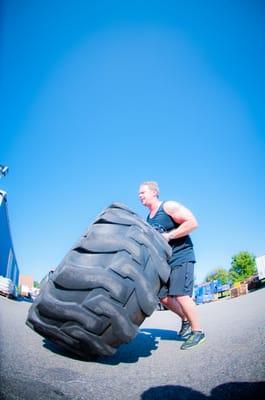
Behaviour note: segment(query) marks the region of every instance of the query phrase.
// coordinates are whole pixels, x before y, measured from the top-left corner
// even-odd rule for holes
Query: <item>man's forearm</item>
[[[183,223],[182,223],[179,227],[167,232],[165,232],[164,231],[163,236],[169,243],[169,241],[183,237],[187,235],[197,227],[197,224],[192,221],[187,221]]]

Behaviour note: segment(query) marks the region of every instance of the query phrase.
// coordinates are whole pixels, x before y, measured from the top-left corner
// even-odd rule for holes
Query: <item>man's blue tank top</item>
[[[193,248],[193,244],[189,235],[187,235],[180,238],[169,241],[169,244],[172,248],[172,256],[169,261],[169,265],[172,267],[183,264],[185,262],[196,262]],[[164,202],[162,202],[156,213],[154,217],[150,218],[150,214],[148,215],[147,220],[148,223],[161,233],[170,231],[177,228],[180,225],[174,221],[164,210],[163,206]]]

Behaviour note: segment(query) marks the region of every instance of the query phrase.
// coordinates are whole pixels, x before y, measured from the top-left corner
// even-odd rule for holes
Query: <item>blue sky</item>
[[[184,204],[195,213],[200,226],[192,235],[197,257],[196,276],[199,283],[207,273],[218,267],[230,268],[231,256],[240,251],[248,251],[257,256],[265,254],[264,228],[265,224],[264,201],[265,133],[265,7],[262,1],[99,1],[30,1],[2,0],[1,79],[1,120],[0,163],[8,165],[11,171],[0,183],[0,187],[8,192],[9,213],[14,245],[20,271],[40,280],[50,268],[55,267],[100,211],[114,201],[121,201],[145,218],[147,210],[142,207],[137,196],[139,184],[146,180],[157,180],[160,186],[162,199],[172,199]]]

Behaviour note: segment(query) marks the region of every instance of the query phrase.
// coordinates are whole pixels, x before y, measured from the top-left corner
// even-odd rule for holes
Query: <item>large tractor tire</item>
[[[138,328],[146,316],[150,316],[157,306],[159,290],[168,279],[170,271],[167,261],[171,254],[171,249],[162,236],[127,207],[118,203],[114,203],[104,210],[65,257],[53,273],[50,273],[42,287],[39,295],[31,306],[26,323],[34,330],[46,338],[62,346],[76,355],[87,358],[92,355],[113,355],[121,344],[129,342],[136,335]]]

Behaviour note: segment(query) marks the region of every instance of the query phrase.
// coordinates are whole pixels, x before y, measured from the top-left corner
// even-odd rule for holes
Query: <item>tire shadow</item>
[[[151,356],[152,352],[156,350],[158,346],[160,340],[168,340],[181,341],[176,331],[171,330],[155,329],[148,329],[144,328],[139,330],[137,336],[133,340],[127,344],[124,344],[120,346],[114,356],[108,357],[99,357],[96,362],[111,365],[116,365],[122,363],[133,363],[138,362],[139,358]]]
[[[264,400],[265,396],[265,382],[231,382],[222,384],[212,389],[210,396],[208,396],[198,391],[188,387],[169,385],[154,387],[151,388],[142,393],[141,400],[214,400]]]
[[[92,362],[96,361],[98,357],[96,356],[92,356],[82,357],[77,355],[73,353],[69,350],[60,345],[59,345],[52,341],[47,339],[43,339],[43,347],[56,354],[64,357],[73,359],[74,360],[85,362]]]
[[[160,340],[175,341],[182,341],[177,334],[177,332],[172,330],[154,329],[148,329],[144,328],[139,330],[138,333],[132,341],[127,344],[121,345],[113,356],[94,356],[83,358],[79,357],[63,347],[47,339],[43,339],[43,346],[50,351],[61,356],[84,362],[96,362],[102,364],[113,365],[117,365],[121,363],[133,363],[138,362],[139,358],[151,356],[152,352],[157,349]]]
[[[183,342],[183,341],[177,333],[177,331],[173,330],[158,329],[148,328],[143,328],[139,330],[140,332],[145,334],[149,334],[157,339],[164,340],[171,340]]]

